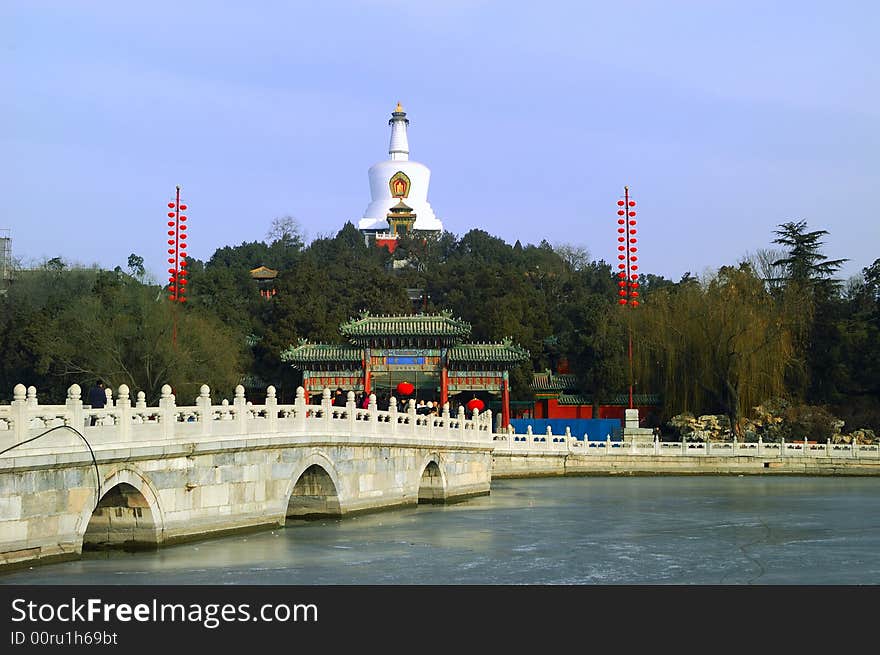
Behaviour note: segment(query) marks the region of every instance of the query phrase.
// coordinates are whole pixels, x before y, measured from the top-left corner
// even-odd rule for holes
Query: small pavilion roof
[[[529,356],[529,351],[514,343],[508,338],[499,343],[473,343],[459,344],[450,348],[448,352],[448,359],[449,363],[468,362],[485,362],[514,363],[527,360]]]
[[[301,339],[296,347],[291,346],[280,354],[281,361],[289,362],[296,367],[301,364],[328,363],[361,363],[363,355],[363,350],[357,347],[346,345],[322,344],[309,343]]]
[[[250,270],[250,274],[252,278],[257,279],[272,279],[276,278],[278,274],[278,270],[271,269],[262,265],[258,267]]]
[[[531,388],[537,392],[546,392],[553,391],[557,392],[572,391],[576,390],[578,386],[576,374],[554,374],[549,371],[545,371],[542,373],[534,373]]]

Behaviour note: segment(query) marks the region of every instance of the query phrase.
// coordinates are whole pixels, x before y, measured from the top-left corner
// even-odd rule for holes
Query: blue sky
[[[57,255],[85,265],[124,266],[129,253],[141,254],[157,279],[164,279],[166,203],[179,183],[190,210],[190,255],[207,260],[217,247],[264,238],[274,216],[295,215],[310,238],[333,234],[348,220],[357,221],[370,201],[367,168],[387,156],[390,112],[400,100],[408,113],[411,156],[433,170],[429,200],[447,229],[459,235],[476,226],[508,241],[564,243],[587,248],[593,258],[612,261],[616,253],[616,201],[627,184],[638,203],[642,271],[678,279],[685,271],[703,272],[770,245],[777,224],[798,219],[828,232],[825,254],[849,258],[842,275],[855,274],[880,256],[880,227],[874,194],[880,171],[880,48],[877,44],[880,2],[683,1],[543,2],[352,0],[345,2],[52,2],[8,0],[0,5],[0,73],[5,91],[0,97],[0,229],[11,229],[14,256],[28,263]]]

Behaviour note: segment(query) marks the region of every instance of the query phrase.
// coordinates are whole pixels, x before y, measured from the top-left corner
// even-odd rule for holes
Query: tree
[[[763,282],[747,264],[737,267],[722,267],[717,273],[700,284],[690,282],[657,290],[636,314],[636,331],[644,347],[637,349],[639,377],[650,379],[662,390],[667,412],[725,413],[736,427],[748,410],[765,399],[785,393],[786,371],[799,364],[793,335],[802,316],[795,296],[787,294],[778,301],[770,295]]]
[[[807,231],[807,221],[782,223],[774,233],[778,236],[773,242],[787,248],[786,256],[772,262],[772,267],[783,267],[784,275],[774,281],[789,284],[795,283],[805,288],[828,287],[838,284],[832,277],[847,259],[832,260],[821,253],[822,237],[829,233],[825,230]]]
[[[266,237],[270,244],[280,242],[286,247],[290,247],[301,249],[304,242],[304,233],[301,225],[298,219],[289,215],[274,218],[267,233]]]
[[[145,275],[144,259],[133,252],[128,258],[127,263],[130,274],[139,281],[143,282]]]

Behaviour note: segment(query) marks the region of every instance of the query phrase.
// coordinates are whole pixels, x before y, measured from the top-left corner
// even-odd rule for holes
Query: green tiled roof
[[[572,374],[553,374],[546,372],[533,374],[533,380],[531,384],[531,388],[536,391],[558,391],[573,390],[577,389],[577,377]]]
[[[592,397],[577,394],[563,394],[565,393],[559,395],[558,400],[558,405],[592,405]]]
[[[563,394],[558,395],[558,405],[592,405],[593,400],[591,396],[578,394]],[[660,401],[659,394],[633,394],[633,404],[637,406],[658,405]],[[611,398],[600,403],[604,405],[626,406],[630,403],[628,394],[617,394]]]
[[[500,343],[475,343],[461,344],[451,347],[448,352],[448,362],[490,362],[511,363],[523,361],[529,359],[529,352],[508,339]]]
[[[320,344],[312,344],[301,340],[298,346],[289,348],[281,353],[280,357],[282,361],[291,362],[295,367],[297,364],[316,363],[349,362],[361,363],[363,355],[363,349],[356,347],[344,345]]]
[[[452,318],[451,313],[445,312],[440,314],[422,315],[398,315],[376,316],[364,314],[341,325],[339,329],[341,334],[352,339],[374,337],[397,336],[434,336],[466,338],[471,333],[471,325],[463,320]]]

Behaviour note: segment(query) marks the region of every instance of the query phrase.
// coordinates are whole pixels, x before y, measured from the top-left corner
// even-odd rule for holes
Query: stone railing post
[[[82,430],[85,422],[84,417],[83,404],[81,398],[81,387],[77,384],[73,384],[68,389],[65,405],[67,413],[68,424],[74,427],[78,430]]]
[[[105,393],[105,408],[110,408],[114,407],[114,404],[111,387],[107,386],[104,391]],[[102,418],[98,424],[105,425],[108,418],[105,414]]]
[[[295,413],[295,429],[301,431],[305,431],[306,427],[306,420],[307,406],[304,387],[298,386],[296,391],[296,395],[294,403]]]
[[[548,425],[545,432],[546,444],[545,448],[552,448],[553,438],[552,428]]]
[[[329,388],[325,387],[322,392],[321,401],[321,408],[323,422],[326,431],[330,429],[332,415],[332,407],[331,392]]]
[[[200,430],[200,434],[206,436],[212,434],[213,428],[213,420],[212,401],[210,395],[210,388],[207,384],[200,385],[199,395],[196,400],[197,410],[199,414]]]
[[[26,403],[29,409],[36,410],[38,407],[37,391],[35,386],[29,386],[27,389]]]
[[[737,445],[737,441],[736,436],[737,435],[733,434],[732,439],[732,453],[735,457],[736,455]]]
[[[460,440],[464,440],[465,434],[464,435],[465,425],[465,410],[464,406],[459,406],[457,415],[458,425],[458,432]]]
[[[826,453],[826,457],[831,457],[831,442],[830,438],[826,438],[826,447],[825,451]]]
[[[29,428],[27,399],[26,398],[27,390],[23,384],[18,384],[14,386],[13,395],[13,400],[11,404],[11,410],[13,423],[14,437],[14,442],[17,443],[26,440]],[[78,429],[82,429],[82,420],[74,426]]]
[[[760,457],[763,455],[763,444],[762,437],[760,436],[758,437],[757,448],[757,456]]]
[[[357,408],[355,400],[355,395],[353,391],[347,391],[346,410],[349,436],[353,435],[355,431],[356,419],[356,412]]]
[[[166,384],[161,387],[161,395],[159,401],[159,406],[162,425],[162,433],[164,439],[174,439],[176,427],[175,404],[175,400],[170,386]]]
[[[785,441],[783,436],[780,443],[779,452],[779,456],[781,457],[785,457]]]
[[[659,438],[656,434],[654,437],[653,450],[654,455],[659,455],[660,453],[660,447]]]
[[[686,452],[686,441],[684,436],[682,434],[681,439],[681,453],[683,456]]]
[[[145,398],[145,392],[139,391],[137,395],[137,398],[135,406],[136,410],[146,410],[147,406]]]
[[[533,430],[531,425],[526,425],[526,448],[530,450],[534,447],[533,442],[534,444],[534,437]]]
[[[368,407],[369,421],[369,430],[370,434],[376,434],[378,429],[378,410],[375,393],[371,393],[369,397]]]
[[[118,387],[117,399],[115,405],[118,411],[118,423],[117,427],[120,441],[124,443],[131,440],[132,426],[130,392],[128,385],[123,384]]]
[[[705,455],[708,456],[710,455],[711,444],[711,440],[707,435],[705,443]]]
[[[443,404],[441,416],[442,416],[444,426],[448,431],[451,418],[450,413],[450,408],[449,401]]]
[[[396,435],[398,431],[398,412],[397,399],[392,395],[389,400],[390,431],[390,435]]]
[[[248,430],[247,415],[247,402],[243,385],[240,384],[235,387],[233,405],[237,432],[241,435],[246,435]]]
[[[416,409],[416,404],[414,399],[409,399],[407,407],[407,411],[409,419],[410,432],[413,436],[417,436],[417,421],[418,419]]]
[[[611,453],[611,438],[610,434],[607,434],[606,437],[604,454],[607,455]]]
[[[266,399],[264,403],[267,421],[267,431],[270,433],[276,433],[278,430],[278,410],[277,393],[276,389],[272,384],[267,387]]]

